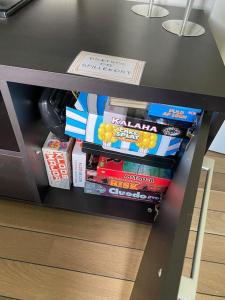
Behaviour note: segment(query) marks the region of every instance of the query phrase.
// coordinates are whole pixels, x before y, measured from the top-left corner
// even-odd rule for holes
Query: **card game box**
[[[71,184],[72,180],[71,167],[71,158],[74,141],[73,139],[70,139],[69,142],[61,142],[55,135],[50,132],[43,146],[42,151],[44,159],[45,165],[50,186],[58,188],[66,189],[70,189]]]
[[[73,182],[73,186],[78,187],[84,187],[86,179],[86,153],[82,152],[82,141],[77,139],[73,148],[72,155],[72,164]]]

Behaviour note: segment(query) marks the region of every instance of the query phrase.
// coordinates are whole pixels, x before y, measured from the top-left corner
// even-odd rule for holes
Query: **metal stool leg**
[[[214,165],[214,160],[205,157],[203,163],[203,169],[207,171],[207,175],[204,190],[199,221],[198,226],[196,241],[193,258],[191,273],[191,277],[182,276],[181,278],[179,292],[178,296],[178,300],[195,300],[196,298],[197,288],[200,268],[202,249],[206,223],[208,207],[210,192],[212,180]]]
[[[147,17],[150,18],[164,17],[168,15],[169,13],[170,12],[166,9],[162,7],[154,5],[154,0],[149,0],[149,2],[148,4],[144,4],[136,5],[132,6],[131,10],[135,13],[141,16]]]
[[[188,0],[187,3],[183,20],[170,20],[163,22],[162,26],[165,29],[169,32],[175,34],[179,36],[199,36],[205,33],[205,30],[201,25],[188,21],[191,11],[194,1],[195,0]]]

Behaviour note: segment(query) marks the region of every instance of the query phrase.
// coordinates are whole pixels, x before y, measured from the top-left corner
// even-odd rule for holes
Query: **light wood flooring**
[[[11,201],[0,200],[0,300],[16,299],[31,300],[128,300],[131,292],[146,243],[151,230],[151,226],[142,224],[81,214],[60,210],[43,208]],[[225,156],[210,152],[208,156],[215,158],[216,162],[207,220],[198,290],[197,300],[218,300],[225,299]],[[184,267],[184,274],[188,274],[190,270],[201,200],[204,174],[200,182],[186,255]]]

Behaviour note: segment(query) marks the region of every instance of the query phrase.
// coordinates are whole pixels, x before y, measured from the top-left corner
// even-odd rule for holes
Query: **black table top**
[[[198,22],[206,28],[206,34],[198,38],[186,37],[181,38],[165,31],[161,25],[165,19],[178,19],[183,17],[184,9],[168,7],[170,14],[167,18],[149,19],[135,15],[130,9],[133,3],[120,0],[34,0],[8,19],[0,21],[0,66],[10,66],[65,74],[69,66],[75,57],[81,50],[147,61],[145,67],[140,86],[155,88],[166,90],[198,94],[201,98],[214,96],[221,100],[220,104],[225,107],[225,68],[207,23],[207,18],[201,10],[192,10],[190,20]]]

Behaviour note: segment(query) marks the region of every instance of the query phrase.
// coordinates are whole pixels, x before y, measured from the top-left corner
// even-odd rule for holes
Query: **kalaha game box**
[[[69,142],[61,142],[55,135],[50,132],[46,140],[42,149],[45,164],[49,182],[49,185],[53,187],[65,189],[70,189],[71,184],[72,180],[71,169],[71,158],[74,141],[73,139],[70,139]]]
[[[170,156],[175,156],[179,151],[183,140],[188,140],[192,135],[202,110],[189,108],[167,105],[156,104],[130,100],[113,98],[85,93],[80,93],[75,106],[77,108],[66,107],[66,124],[65,133],[72,137],[78,138],[84,141],[100,145],[105,149],[109,150],[133,155],[143,157],[147,155]]]

